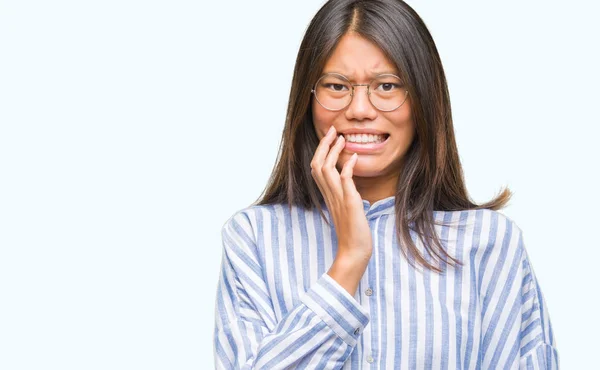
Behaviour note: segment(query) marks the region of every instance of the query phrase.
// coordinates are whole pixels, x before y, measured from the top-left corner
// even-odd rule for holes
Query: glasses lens
[[[338,110],[342,109],[348,105],[351,99],[351,95],[352,87],[348,80],[340,76],[332,74],[328,74],[320,78],[317,82],[315,90],[315,96],[319,103],[326,108],[332,110]]]
[[[407,91],[403,82],[398,77],[391,75],[381,75],[372,82],[370,86],[371,95],[370,96],[371,102],[374,106],[383,111],[390,111],[396,109],[403,104],[407,97]]]

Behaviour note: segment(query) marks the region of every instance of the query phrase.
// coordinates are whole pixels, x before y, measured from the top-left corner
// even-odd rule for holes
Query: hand
[[[372,252],[372,237],[370,228],[364,212],[362,199],[353,181],[353,168],[357,161],[358,154],[354,153],[350,159],[344,164],[340,174],[336,167],[339,156],[345,145],[344,137],[340,135],[329,149],[337,134],[335,129],[332,125],[330,129],[321,140],[311,162],[311,173],[317,184],[323,196],[334,223],[338,241],[338,249],[335,261],[343,260],[343,264],[349,268],[354,264],[366,267]]]

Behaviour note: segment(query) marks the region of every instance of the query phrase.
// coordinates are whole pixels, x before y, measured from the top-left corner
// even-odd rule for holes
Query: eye
[[[325,87],[337,92],[345,91],[344,90],[344,88],[347,89],[349,88],[345,85],[343,84],[339,84],[329,83],[324,85]]]
[[[399,89],[402,85],[395,83],[388,82],[384,83],[380,83],[377,87],[377,89],[379,89],[385,92],[389,92],[394,90],[395,89]]]

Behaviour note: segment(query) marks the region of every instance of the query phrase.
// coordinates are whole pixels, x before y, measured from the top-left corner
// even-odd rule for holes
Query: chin
[[[362,165],[361,165],[357,163],[354,168],[353,171],[353,176],[362,177],[376,177],[381,175],[382,174],[382,170],[381,168],[366,164]]]
[[[377,177],[381,175],[381,171],[366,169],[368,170],[356,170],[353,172],[353,176],[356,177]]]
[[[367,154],[362,159],[359,153],[359,158],[353,169],[353,176],[362,177],[375,177],[380,176],[383,174],[386,167],[384,166],[382,167],[375,157],[366,160]],[[337,165],[337,168],[341,173],[344,163],[351,157],[347,154]]]

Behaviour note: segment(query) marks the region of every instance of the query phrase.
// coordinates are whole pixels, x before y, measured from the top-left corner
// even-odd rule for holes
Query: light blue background
[[[296,53],[307,24],[323,1],[62,1],[0,1],[0,369],[212,369],[212,337],[216,286],[221,254],[220,227],[233,213],[255,201],[266,184],[278,151]],[[598,266],[600,242],[598,237],[599,71],[597,5],[591,1],[550,2],[432,2],[410,1],[434,35],[449,82],[457,140],[468,189],[476,201],[485,202],[506,185],[516,194],[504,212],[522,228],[528,252],[547,301],[564,369],[587,369],[597,356],[599,325]]]

